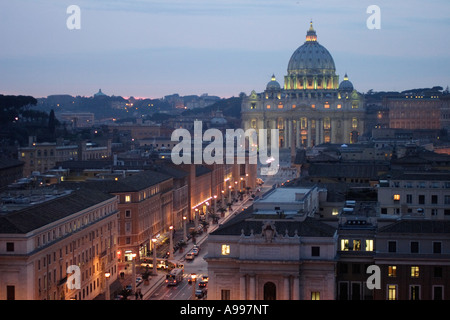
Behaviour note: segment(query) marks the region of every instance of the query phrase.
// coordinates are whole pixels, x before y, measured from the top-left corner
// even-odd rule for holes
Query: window
[[[435,300],[443,300],[443,286],[433,286],[433,295],[432,299]]]
[[[441,251],[442,243],[440,242],[433,242],[433,253],[438,253],[436,254],[442,253]]]
[[[356,251],[360,251],[361,249],[361,240],[357,239],[353,240],[353,250]]]
[[[374,246],[374,243],[372,239],[366,239],[365,242],[365,250],[368,251],[373,251],[374,249],[373,244]]]
[[[388,266],[388,277],[396,277],[396,270],[397,270],[396,266]]]
[[[410,288],[410,300],[420,300],[420,286],[416,285],[411,285]]]
[[[130,195],[126,195],[125,198],[125,202],[128,202],[126,203],[131,202],[131,196]]]
[[[432,195],[431,198],[431,203],[433,204],[437,204],[438,202],[438,196],[436,195]]]
[[[393,199],[395,201],[399,201],[400,199],[400,194],[394,194]]]
[[[311,300],[320,300],[320,292],[314,291],[315,292],[311,292]]]
[[[347,239],[341,239],[341,251],[348,251],[349,249],[349,240]]]
[[[7,242],[6,245],[6,251],[9,252],[13,252],[14,250],[14,242]]]
[[[388,252],[393,253],[397,252],[396,251],[396,241],[388,241]]]
[[[223,244],[221,248],[221,254],[224,255],[229,255],[230,253],[230,245],[224,244]]]
[[[414,278],[418,278],[419,276],[419,267],[417,266],[411,266],[411,277]]]
[[[397,300],[397,285],[388,285],[388,300]]]
[[[320,247],[316,246],[312,246],[314,247],[311,247],[311,256],[316,256],[316,257],[320,256]]]
[[[230,290],[226,290],[222,289],[221,292],[221,300],[230,300],[230,295],[231,297]]]
[[[323,121],[323,129],[326,130],[330,130],[331,127],[331,123],[330,118],[324,118]]]
[[[131,216],[131,210],[126,210],[125,212],[125,216],[126,218],[130,218]]]
[[[419,253],[419,242],[415,241],[412,241],[410,244],[410,253]]]
[[[425,195],[419,195],[418,198],[418,203],[421,204],[425,204]]]

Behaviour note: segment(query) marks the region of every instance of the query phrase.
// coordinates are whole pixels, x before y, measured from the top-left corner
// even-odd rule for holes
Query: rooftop
[[[60,197],[57,197],[52,200],[40,203],[18,211],[10,212],[0,216],[0,233],[20,234],[24,234],[64,218],[107,200],[116,197],[100,191],[80,189],[68,193]]]

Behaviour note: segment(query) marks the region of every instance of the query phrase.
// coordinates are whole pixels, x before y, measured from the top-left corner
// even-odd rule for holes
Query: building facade
[[[374,257],[374,263],[381,269],[381,284],[379,290],[374,290],[374,299],[379,300],[448,300],[450,293],[450,221],[433,221],[426,219],[403,219],[387,226],[378,228],[376,239],[377,253]]]
[[[100,192],[76,190],[62,195],[58,198],[25,208],[0,215],[0,300],[66,300],[70,299],[85,300],[93,299],[106,290],[105,272],[109,272],[111,276],[109,281],[115,281],[118,272],[116,255],[117,247],[117,222],[118,204],[117,197]],[[70,286],[72,275],[67,269],[74,266],[79,268],[79,279],[74,281],[77,285]]]
[[[208,237],[208,253],[205,259],[208,264],[208,300],[335,300],[335,278],[337,234],[335,228],[312,217],[314,214],[319,190],[314,188],[309,190],[303,189],[293,189],[294,194],[290,194],[289,197],[276,206],[269,196],[267,201],[259,203],[258,209],[248,209],[212,233]],[[291,210],[296,204],[304,206],[305,210]],[[274,194],[283,194],[280,188]]]
[[[392,175],[387,179],[381,180],[378,189],[378,200],[380,211],[380,216],[397,216],[395,217],[409,216],[424,217],[429,219],[442,220],[450,219],[450,175],[448,171],[444,172],[435,171],[421,172],[408,172]]]
[[[265,91],[261,93],[252,92],[249,96],[244,97],[241,110],[242,124],[245,129],[279,129],[278,144],[280,148],[290,148],[291,151],[301,147],[311,147],[323,143],[356,143],[365,130],[365,112],[364,97],[356,91],[346,74],[343,81],[339,83],[339,77],[336,73],[334,61],[327,49],[318,43],[316,32],[311,24],[307,33],[305,43],[296,50],[291,57],[288,66],[283,88],[277,81],[274,75],[267,85]]]

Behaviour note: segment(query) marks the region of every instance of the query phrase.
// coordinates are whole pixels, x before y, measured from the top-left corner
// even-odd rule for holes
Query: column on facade
[[[290,283],[289,276],[285,276],[284,278],[283,291],[283,299],[286,300],[290,300],[290,294],[289,296],[290,288]]]
[[[295,136],[296,143],[296,147],[299,148],[300,148],[301,144],[300,135],[300,119],[297,119],[296,122],[296,138]]]
[[[293,121],[294,120],[290,119],[288,121],[288,137],[289,143],[288,147],[292,149],[295,149],[295,144],[293,134]]]
[[[249,300],[256,300],[256,286],[255,275],[251,275],[249,281],[249,286],[248,290]]]
[[[241,275],[240,280],[240,300],[247,300],[246,280],[246,275]]]
[[[298,276],[294,276],[293,281],[293,286],[292,299],[295,300],[299,300],[300,298],[299,292],[300,288],[299,289],[300,283],[299,285],[299,280]]]
[[[311,122],[310,118],[307,118],[307,147],[311,147]]]
[[[319,145],[321,143],[320,140],[320,133],[322,129],[321,124],[321,119],[317,118],[316,121],[316,137],[315,141],[316,145]]]

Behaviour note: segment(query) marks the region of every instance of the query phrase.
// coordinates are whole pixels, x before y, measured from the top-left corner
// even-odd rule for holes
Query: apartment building
[[[105,292],[106,286],[105,272],[109,272],[111,282],[117,278],[117,225],[118,201],[116,196],[93,190],[68,190],[53,199],[18,210],[0,213],[0,300],[90,300]],[[79,268],[79,277],[75,279],[69,268]]]
[[[392,224],[379,228],[376,238],[377,253],[374,258],[374,264],[380,267],[381,275],[381,284],[380,289],[374,291],[374,299],[379,300],[448,300],[450,296],[450,221],[444,221],[421,219],[402,219]]]
[[[380,214],[381,217],[390,215],[398,217],[405,216],[412,216],[423,217],[433,219],[450,219],[450,172],[446,171],[431,171],[393,173],[381,180],[378,189],[378,198]]]
[[[127,177],[115,180],[97,180],[81,183],[81,187],[107,192],[118,197],[118,207],[119,213],[117,221],[118,225],[118,242],[117,247],[120,254],[118,258],[119,262],[124,262],[131,261],[132,255],[136,254],[138,258],[146,256],[151,249],[152,238],[156,236],[162,236],[169,231],[170,225],[181,225],[182,221],[176,221],[174,216],[173,205],[173,177],[159,172],[151,171],[142,171]]]

